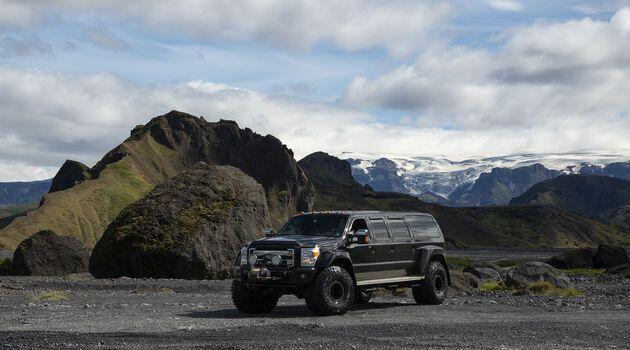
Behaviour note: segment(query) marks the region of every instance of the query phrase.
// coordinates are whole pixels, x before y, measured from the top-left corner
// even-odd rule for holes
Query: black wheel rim
[[[329,290],[329,294],[331,298],[335,301],[339,301],[343,299],[345,293],[345,289],[343,285],[338,282],[334,282],[330,285]]]
[[[434,288],[436,292],[436,293],[441,294],[443,290],[444,286],[444,282],[442,276],[438,275],[435,277],[434,284]]]

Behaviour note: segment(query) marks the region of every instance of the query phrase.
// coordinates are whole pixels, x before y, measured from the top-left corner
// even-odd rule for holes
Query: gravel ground
[[[584,297],[572,298],[537,296],[514,296],[507,292],[479,292],[449,297],[445,304],[438,306],[417,306],[409,296],[395,297],[383,293],[366,306],[356,307],[344,316],[318,317],[312,315],[301,300],[288,296],[282,298],[278,307],[269,315],[253,317],[240,315],[231,304],[228,281],[141,280],[137,279],[95,280],[85,274],[63,277],[0,277],[0,348],[15,349],[46,348],[97,349],[153,349],[174,348],[247,349],[295,348],[355,348],[380,349],[401,348],[560,349],[587,348],[585,349],[630,348],[630,280],[621,276],[573,277],[576,287],[584,292]],[[56,300],[40,300],[51,290]]]

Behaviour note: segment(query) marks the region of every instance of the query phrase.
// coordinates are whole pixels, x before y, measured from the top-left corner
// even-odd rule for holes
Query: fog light
[[[258,261],[258,259],[256,255],[255,254],[251,254],[248,260],[250,265],[255,266]]]
[[[280,265],[282,260],[280,256],[276,255],[273,255],[271,259],[272,264],[277,266]]]

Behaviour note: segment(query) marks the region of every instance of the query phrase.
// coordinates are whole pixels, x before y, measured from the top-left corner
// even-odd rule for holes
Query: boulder
[[[476,276],[478,279],[483,280],[494,280],[498,281],[502,280],[501,275],[499,272],[491,268],[481,267],[469,267],[471,266],[467,267],[462,271],[470,273]]]
[[[604,244],[600,244],[595,254],[594,261],[595,267],[600,268],[609,268],[624,264],[630,263],[630,260],[626,251],[624,247],[620,246],[608,245]]]
[[[74,237],[60,236],[54,232],[49,230],[45,230],[37,233],[22,241],[17,248],[14,254],[12,268],[13,275],[24,276],[61,276],[73,273],[87,272],[88,268],[89,254],[81,241]]]
[[[556,268],[563,269],[586,268],[593,268],[594,264],[593,260],[594,260],[595,251],[590,248],[580,248],[578,249],[574,249],[552,257],[546,263]]]
[[[456,293],[468,292],[472,290],[477,289],[481,286],[481,281],[474,275],[468,272],[464,272],[459,270],[451,270],[450,273],[451,284],[449,287],[449,289]]]
[[[508,270],[505,279],[506,286],[517,289],[526,289],[530,283],[541,281],[546,281],[551,283],[556,287],[565,289],[573,287],[572,283],[567,276],[552,266],[541,262],[527,262],[518,265]]]
[[[239,169],[231,166],[212,166],[199,162],[189,169],[153,189],[146,197],[124,209],[121,213],[108,227],[102,237],[97,243],[90,259],[90,271],[96,278],[129,277],[175,278],[191,279],[223,279],[231,276],[234,257],[244,243],[262,236],[262,229],[269,226],[269,217],[265,192],[262,186]]]
[[[607,269],[606,272],[610,274],[612,274],[625,273],[630,272],[630,264],[622,264]]]

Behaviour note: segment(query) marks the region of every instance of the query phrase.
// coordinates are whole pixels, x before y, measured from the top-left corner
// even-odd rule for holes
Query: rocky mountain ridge
[[[231,165],[240,169],[261,184],[265,190],[272,225],[278,226],[289,216],[300,210],[307,210],[312,206],[314,193],[311,183],[298,166],[291,151],[274,136],[262,136],[247,128],[242,129],[233,121],[208,122],[203,118],[176,111],[172,111],[133,129],[129,138],[109,152],[94,167],[87,169],[76,162],[67,162],[54,182],[57,191],[46,194],[40,207],[24,216],[16,218],[6,227],[0,230],[0,249],[14,249],[20,241],[38,231],[49,229],[63,235],[79,237],[89,249],[94,246],[107,226],[115,219],[123,208],[143,197],[157,185],[166,181],[199,161],[212,165]]]

